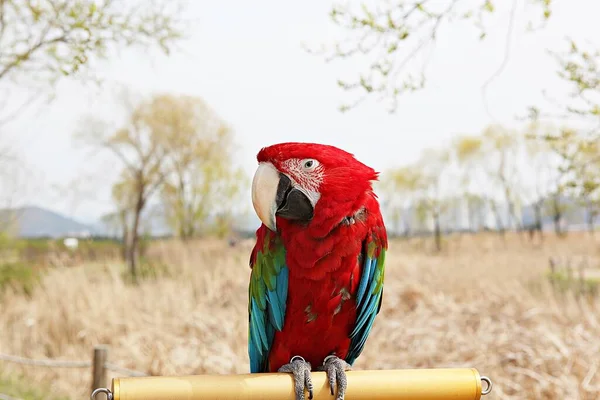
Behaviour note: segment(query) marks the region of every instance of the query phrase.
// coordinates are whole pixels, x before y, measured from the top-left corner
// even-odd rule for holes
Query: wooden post
[[[92,373],[92,385],[91,389],[92,391],[98,388],[105,388],[107,384],[107,376],[105,367],[108,357],[108,347],[104,345],[99,345],[94,348],[93,358]]]

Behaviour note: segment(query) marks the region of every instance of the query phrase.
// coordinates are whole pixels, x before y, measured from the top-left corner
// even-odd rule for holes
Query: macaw
[[[304,400],[305,391],[313,398],[312,369],[326,372],[332,397],[336,387],[338,400],[343,400],[347,386],[346,373],[362,352],[382,303],[387,236],[377,197],[373,191],[372,182],[378,180],[378,172],[360,162],[351,154],[336,147],[322,144],[289,142],[262,148],[257,155],[258,167],[253,178],[251,191],[254,210],[262,223],[256,232],[256,242],[250,256],[248,353],[251,373],[268,372],[285,372],[293,374],[296,400]]]

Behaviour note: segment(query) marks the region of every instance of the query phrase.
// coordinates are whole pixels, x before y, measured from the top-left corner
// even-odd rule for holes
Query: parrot
[[[304,400],[306,392],[312,400],[314,391],[311,375],[313,371],[325,371],[331,394],[338,400],[343,400],[348,386],[346,375],[363,350],[376,318],[380,311],[383,297],[385,256],[388,246],[388,240],[377,196],[372,183],[378,180],[379,173],[356,159],[354,155],[335,146],[315,143],[285,142],[261,148],[257,155],[258,166],[252,179],[251,192],[253,207],[261,223],[256,232],[256,241],[250,253],[248,351],[251,373],[285,372],[293,376],[295,400]]]

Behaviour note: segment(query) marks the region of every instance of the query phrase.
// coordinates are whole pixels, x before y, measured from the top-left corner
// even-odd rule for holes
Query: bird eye
[[[305,159],[307,160],[303,160],[303,168],[306,170],[313,170],[318,165],[318,161],[317,161],[313,159]]]

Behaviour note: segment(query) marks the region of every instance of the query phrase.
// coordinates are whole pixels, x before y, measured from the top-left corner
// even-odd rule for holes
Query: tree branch
[[[0,116],[0,127],[8,123],[13,120],[31,104],[35,99],[40,97],[41,93],[40,91],[37,91],[32,94],[24,101],[5,116]],[[3,102],[8,102],[9,98],[8,96]],[[5,107],[0,107],[1,110]]]
[[[490,110],[489,105],[487,101],[487,90],[490,84],[498,77],[499,77],[506,67],[510,56],[511,45],[512,39],[512,35],[514,28],[514,23],[516,11],[518,0],[513,0],[512,6],[509,19],[505,42],[505,51],[503,59],[501,64],[499,67],[482,86],[481,91],[482,98],[486,112],[493,121],[495,119],[492,114]]]
[[[4,66],[2,70],[0,70],[0,79],[1,79],[22,62],[28,60],[38,51],[50,45],[61,42],[66,42],[67,36],[69,32],[65,32],[61,35],[52,39],[46,40],[46,36],[49,32],[50,28],[50,25],[48,25],[43,32],[39,41],[34,45],[30,48],[18,54],[13,55],[13,61]]]
[[[129,171],[135,171],[139,168],[134,165],[134,164],[130,162],[123,152],[121,148],[118,147],[118,145],[109,141],[104,141],[103,146],[112,151],[125,165]]]
[[[1,42],[6,28],[5,13],[5,6],[6,0],[0,0],[0,44]]]
[[[426,73],[430,56],[423,62],[415,76],[408,70],[408,66],[428,47],[433,47],[439,30],[444,22],[452,22],[458,14],[458,20],[471,20],[480,31],[480,39],[485,39],[483,16],[495,12],[494,2],[490,0],[478,0],[478,6],[472,6],[464,0],[447,0],[443,2],[431,2],[426,0],[411,2],[397,0],[385,2],[384,6],[380,8],[381,1],[374,6],[368,6],[363,3],[361,12],[352,12],[349,7],[335,5],[332,9],[330,15],[334,24],[347,33],[347,37],[334,43],[333,50],[312,51],[307,49],[308,53],[325,55],[324,60],[343,59],[356,55],[367,56],[373,54],[374,62],[353,81],[338,81],[338,85],[345,91],[362,92],[354,102],[340,107],[340,111],[346,111],[355,107],[368,97],[374,96],[379,102],[388,98],[391,102],[388,112],[396,112],[398,97],[405,93],[417,91],[425,87]],[[501,66],[483,86],[482,93],[486,109],[489,113],[486,97],[487,86],[503,71],[508,61],[510,50],[511,34],[514,28],[516,10],[518,0],[514,0],[511,11],[504,59]],[[535,5],[544,9],[544,19],[550,18],[550,6],[548,0],[535,0]],[[407,56],[399,56],[400,51],[408,50]],[[416,44],[412,45],[412,37],[416,37]]]

